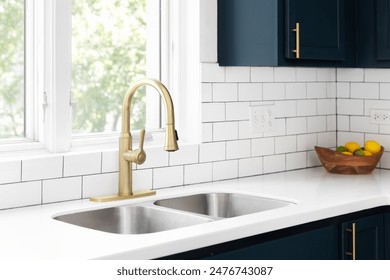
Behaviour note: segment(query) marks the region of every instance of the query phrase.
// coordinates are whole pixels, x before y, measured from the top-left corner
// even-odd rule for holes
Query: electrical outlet
[[[380,109],[371,109],[370,112],[370,122],[373,124],[381,124],[390,125],[390,110]]]
[[[264,132],[269,132],[273,130],[274,122],[274,106],[251,106],[250,109],[250,120],[251,134],[252,136],[256,136]]]

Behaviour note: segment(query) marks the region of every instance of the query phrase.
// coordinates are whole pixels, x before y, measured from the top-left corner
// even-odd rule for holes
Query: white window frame
[[[26,62],[26,102],[34,105],[26,107],[26,139],[17,141],[21,143],[0,143],[0,154],[31,150],[44,152],[61,153],[71,151],[72,146],[82,150],[84,146],[99,145],[99,146],[117,144],[117,134],[103,134],[81,138],[72,136],[71,115],[72,106],[71,91],[71,0],[28,0],[25,5],[29,15],[33,10],[34,17],[26,17],[26,27],[35,30],[44,28],[44,34],[37,32],[25,32],[30,35],[26,37],[26,56],[34,58]],[[160,79],[170,90],[175,106],[176,127],[180,130],[181,142],[199,143],[201,134],[200,107],[200,74],[199,51],[199,0],[191,1],[165,0],[160,8],[165,11],[165,17],[161,17],[151,14],[152,19],[157,20],[168,35],[162,42],[160,56],[161,65],[167,65],[166,69],[160,69],[162,74],[152,73],[151,77]],[[153,132],[153,138],[162,139],[163,131]],[[163,128],[165,113],[163,109],[161,121]],[[153,106],[162,106],[156,102]],[[155,8],[154,13],[158,12]]]

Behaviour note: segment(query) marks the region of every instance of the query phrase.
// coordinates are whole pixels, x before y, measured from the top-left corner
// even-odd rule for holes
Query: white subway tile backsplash
[[[311,117],[308,117],[307,120],[307,132],[309,133],[318,132],[322,132],[327,130],[327,120],[326,116],[315,116]]]
[[[263,160],[263,173],[268,174],[266,173],[271,173],[285,171],[286,169],[286,155],[284,154],[279,155],[265,156]]]
[[[0,185],[0,209],[4,209],[18,207],[33,205],[41,204],[41,192],[42,188],[41,185],[41,181],[34,181],[32,182],[28,182],[8,184]]]
[[[321,166],[321,163],[315,151],[308,151],[307,154],[307,167],[314,167]]]
[[[306,99],[307,95],[307,87],[306,83],[287,83],[286,86],[286,99]]]
[[[336,131],[337,129],[337,120],[336,115],[330,115],[326,116],[327,118],[327,131]]]
[[[274,68],[274,78],[275,82],[295,82],[296,80],[296,68],[290,67],[278,67]]]
[[[169,152],[165,151],[163,147],[147,147],[143,149],[145,149],[146,157],[146,161],[141,165],[136,165],[138,170],[139,169],[145,169],[159,167],[163,167],[168,166],[169,160]]]
[[[304,68],[301,67],[297,68],[296,69],[297,81],[302,82],[313,82],[317,81],[317,73],[316,68],[311,68],[313,67],[308,68]]]
[[[199,149],[198,145],[181,145],[178,151],[173,152],[169,153],[169,164],[170,166],[175,165],[181,165],[197,163],[198,162],[199,154]]]
[[[250,115],[250,103],[248,102],[230,102],[226,104],[226,119],[227,121],[240,120],[248,120]]]
[[[71,177],[67,178],[55,179],[47,180],[43,181],[43,192],[42,197],[43,203],[49,203],[63,201],[81,199],[82,191],[82,177]]]
[[[203,123],[202,126],[202,143],[211,142],[212,142],[212,137],[213,137],[212,133],[213,129],[213,124],[211,123]]]
[[[119,161],[119,155],[118,150],[114,150],[112,151],[103,151],[102,154],[102,173],[115,172],[117,172],[119,168],[118,169]]]
[[[352,132],[347,132],[339,131],[337,134],[337,146],[342,145],[343,145],[348,142],[353,141],[357,142],[358,143],[364,143],[364,134],[360,133]]]
[[[93,174],[97,174],[101,172],[102,162],[102,156],[101,152],[96,152],[92,153],[86,153],[80,154],[64,155],[64,177],[76,176],[80,175]]]
[[[184,184],[184,167],[182,166],[173,166],[175,167],[158,168],[154,169],[153,172],[153,189],[166,188],[164,187],[180,186]]]
[[[353,99],[338,99],[337,102],[337,111],[338,115],[364,115],[364,102],[363,100]]]
[[[372,124],[370,121],[370,117],[362,116],[351,116],[350,119],[350,131],[354,132],[371,133],[378,133],[379,131],[379,125],[377,124]]]
[[[250,131],[250,122],[248,121],[240,121],[239,124],[239,139],[244,139],[251,138]]]
[[[380,99],[390,99],[390,77],[389,79],[389,83],[381,83],[380,86]]]
[[[272,67],[252,67],[251,70],[251,82],[273,82],[274,80],[274,68]]]
[[[305,134],[299,135],[297,137],[297,151],[305,151],[312,150],[315,148],[313,147],[317,145],[317,134],[313,133],[309,134]]]
[[[213,85],[213,101],[216,102],[220,102],[237,101],[238,99],[238,85],[235,83],[216,83],[214,84]]]
[[[274,116],[276,118],[289,117],[293,117],[297,116],[297,102],[299,102],[300,101],[292,100],[284,100],[282,101],[275,101]]]
[[[390,100],[370,100],[366,99],[368,100],[364,100],[364,114],[365,116],[369,116],[370,114],[370,110],[373,109],[381,109],[390,110]]]
[[[226,158],[229,159],[236,159],[241,158],[250,157],[251,151],[251,141],[249,139],[245,140],[229,141],[226,144]]]
[[[338,68],[337,71],[337,81],[340,82],[363,82],[364,80],[364,69],[360,68]]]
[[[213,126],[213,141],[219,141],[234,140],[238,139],[238,122],[222,122],[218,123],[214,123]]]
[[[263,170],[263,158],[261,157],[251,157],[253,158],[249,158],[241,159],[239,161],[239,177],[243,177],[259,175],[262,174]]]
[[[29,181],[46,179],[57,178],[62,177],[63,173],[63,156],[51,156],[47,157],[37,158],[22,160],[22,181]]]
[[[219,67],[218,63],[202,63],[201,67],[202,75],[201,73],[202,81],[203,82],[225,82],[225,68],[223,67]]]
[[[184,168],[184,185],[201,183],[207,182],[211,182],[212,180],[212,163],[205,163],[203,164],[185,165]]]
[[[306,100],[298,100],[297,103],[297,116],[312,116],[317,114],[317,101],[313,99],[310,99]]]
[[[214,143],[209,143],[201,144],[200,147],[200,162],[205,162],[216,161],[225,160],[226,156],[226,146],[225,142],[216,142]]]
[[[225,103],[203,103],[202,106],[202,122],[207,122],[224,121],[226,116],[225,105]]]
[[[250,82],[250,68],[248,67],[227,67],[226,70],[226,82]]]
[[[337,96],[337,83],[335,82],[329,82],[327,83],[326,84],[327,98],[336,98]]]
[[[238,160],[229,160],[225,161],[213,162],[213,181],[224,180],[229,179],[238,178]]]
[[[335,147],[336,145],[336,132],[324,132],[322,133],[318,133],[318,146],[325,147]]]
[[[142,170],[133,170],[133,192],[141,192],[147,190],[153,189],[153,169],[144,169]]]
[[[285,98],[285,84],[283,83],[266,83],[264,84],[263,85],[263,100],[284,100]]]
[[[202,83],[201,89],[202,93],[202,102],[212,102],[212,97],[213,99],[212,92],[212,83]]]
[[[367,68],[366,70],[365,68],[365,82],[389,82],[390,80],[390,69],[376,69],[372,68],[372,69]]]
[[[307,86],[307,98],[316,98],[314,99],[322,98],[326,98],[327,96],[327,85],[326,83],[322,83],[316,82],[318,83],[308,83]]]
[[[287,135],[294,134],[302,134],[307,132],[307,118],[305,117],[299,117],[295,118],[287,118],[286,121],[286,133]]]
[[[317,114],[320,115],[329,115],[336,114],[336,100],[334,99],[321,99],[317,100]]]
[[[338,82],[336,86],[337,96],[337,98],[350,98],[350,83],[345,83],[347,82],[341,83],[343,82]]]
[[[322,82],[335,82],[336,80],[336,69],[334,68],[317,68],[317,81]]]
[[[97,196],[101,196],[112,195],[118,193],[118,173],[108,173],[104,174],[83,176],[83,180],[82,197],[87,198]]]
[[[295,135],[291,136],[287,136],[277,137],[275,139],[275,153],[277,154],[286,153],[295,152],[297,147],[297,139]]]
[[[295,153],[292,153],[286,154],[286,170],[292,170],[305,168],[307,163],[306,161],[307,153],[305,152],[299,152]]]
[[[261,101],[263,97],[263,84],[261,83],[240,83],[238,86],[238,97],[239,101]]]
[[[379,84],[377,83],[351,83],[351,98],[364,99],[379,99]]]
[[[21,180],[21,161],[19,160],[14,160],[10,161],[1,161],[0,164],[0,184],[5,184],[9,183],[20,182]]]
[[[275,140],[272,136],[267,138],[260,138],[252,139],[251,146],[251,153],[252,157],[262,156],[266,155],[270,155],[275,153]]]

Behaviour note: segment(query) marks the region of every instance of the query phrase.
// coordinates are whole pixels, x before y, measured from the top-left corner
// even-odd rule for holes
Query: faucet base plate
[[[156,191],[150,190],[146,191],[133,193],[132,195],[121,195],[121,196],[117,194],[115,195],[106,196],[96,197],[90,197],[90,199],[88,200],[95,202],[106,202],[122,200],[137,198],[154,195],[156,194]]]

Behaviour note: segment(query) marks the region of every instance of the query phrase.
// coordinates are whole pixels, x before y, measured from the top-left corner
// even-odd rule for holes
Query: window
[[[24,63],[24,0],[8,0],[0,2],[0,86],[0,139],[8,138],[23,137],[25,134],[24,119],[24,74],[25,70]]]
[[[73,134],[104,132],[116,132],[120,130],[121,114],[121,105],[125,94],[130,85],[137,80],[145,76],[159,78],[160,62],[158,56],[160,47],[159,20],[154,20],[151,15],[159,17],[158,13],[160,2],[155,0],[118,0],[114,1],[96,0],[87,0],[81,1],[73,0],[72,5],[72,90],[73,112],[72,128]],[[147,116],[146,112],[147,108],[146,103],[159,102],[159,95],[153,94],[147,99],[146,88],[142,87],[132,100],[131,124],[133,129],[139,129],[147,126],[151,129],[160,129],[160,121],[152,123],[146,120]],[[148,30],[153,32],[157,36],[148,36]],[[153,114],[159,119],[159,110]]]
[[[176,127],[185,122],[180,132],[181,140],[186,130],[190,134],[199,131],[199,112],[193,104],[198,104],[199,69],[188,63],[192,59],[199,67],[197,35],[185,28],[191,25],[195,31],[199,23],[195,11],[199,5],[197,1],[163,0],[28,0],[5,0],[0,3],[0,99],[0,152],[21,151],[28,149],[45,149],[52,152],[68,152],[73,145],[117,142],[118,129],[121,125],[120,113],[124,96],[133,82],[144,76],[160,79],[170,90],[175,104]],[[138,91],[133,101],[131,114],[132,130],[146,127],[148,131],[161,132],[165,114],[161,109],[161,97],[148,86]],[[196,139],[191,136],[186,139]],[[179,99],[178,92],[182,92]]]

